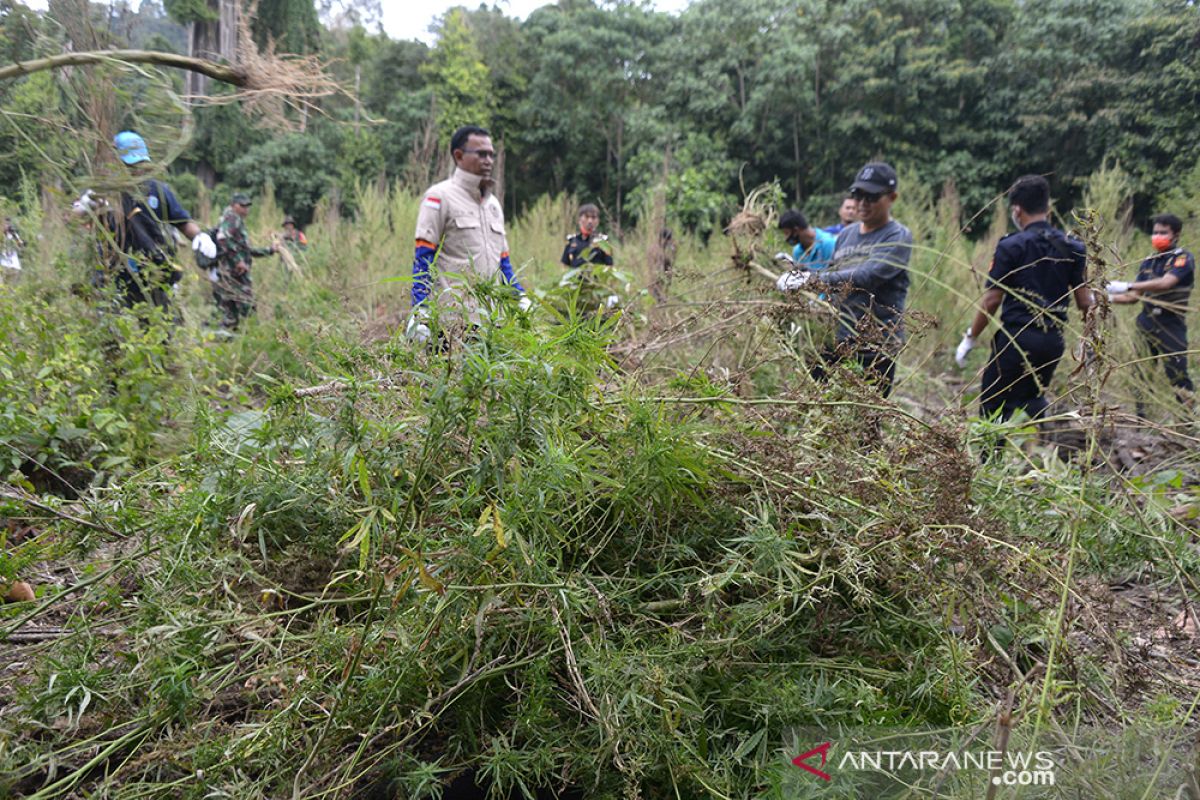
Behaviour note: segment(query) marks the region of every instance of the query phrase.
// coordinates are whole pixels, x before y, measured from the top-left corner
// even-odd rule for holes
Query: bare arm
[[[1126,291],[1119,294],[1115,294],[1110,297],[1110,301],[1115,304],[1133,304],[1138,302],[1142,299],[1144,294],[1151,294],[1167,291],[1177,286],[1180,281],[1179,276],[1173,272],[1169,272],[1159,277],[1147,280],[1137,281],[1130,283]]]
[[[1094,294],[1090,287],[1084,285],[1080,285],[1075,288],[1073,293],[1076,304],[1080,311],[1086,316],[1088,312],[1095,304],[1095,299]]]
[[[970,335],[974,338],[978,337],[986,328],[990,319],[994,316],[1003,301],[1004,293],[1002,289],[994,287],[986,290],[974,319],[969,329]]]
[[[194,220],[188,220],[187,222],[178,227],[182,234],[190,240],[194,239],[202,230]]]
[[[1144,292],[1148,292],[1152,293],[1166,291],[1171,289],[1178,285],[1180,278],[1176,275],[1169,272],[1162,276],[1154,279],[1143,281],[1138,281],[1130,284],[1129,291]]]

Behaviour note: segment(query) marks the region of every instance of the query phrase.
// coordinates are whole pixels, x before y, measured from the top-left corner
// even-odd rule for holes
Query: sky
[[[454,6],[478,7],[480,0],[391,0],[382,0],[384,29],[392,39],[419,39],[429,44],[433,44],[434,38],[428,29],[435,19]],[[524,19],[534,10],[544,5],[552,4],[551,0],[499,0],[495,3],[509,16]],[[653,0],[652,5],[658,10],[673,13],[680,11],[688,5],[688,0]]]
[[[393,39],[419,39],[429,44],[434,44],[434,35],[428,31],[435,19],[454,6],[463,6],[474,8],[481,4],[481,0],[382,0],[384,30]],[[544,5],[553,4],[553,0],[493,0],[492,4],[497,5],[506,15],[524,19],[534,10]],[[651,0],[650,4],[658,10],[673,13],[683,10],[690,0]],[[44,11],[47,6],[47,0],[25,0],[26,5]]]

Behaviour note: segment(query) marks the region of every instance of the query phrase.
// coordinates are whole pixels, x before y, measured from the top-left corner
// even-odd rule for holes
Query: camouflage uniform
[[[283,244],[293,251],[302,251],[307,248],[308,242],[305,234],[296,225],[294,218],[289,215],[284,218],[283,225],[283,230],[280,236]],[[291,228],[287,228],[290,224]]]
[[[250,269],[254,257],[271,255],[275,251],[271,248],[255,248],[251,246],[245,221],[231,206],[225,208],[215,237],[218,249],[217,279],[213,288],[215,302],[223,313],[222,327],[236,329],[241,320],[255,311],[255,307]]]

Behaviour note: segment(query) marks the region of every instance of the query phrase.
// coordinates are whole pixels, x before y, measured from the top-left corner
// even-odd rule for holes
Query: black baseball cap
[[[857,175],[849,190],[850,192],[861,191],[876,194],[888,194],[897,190],[897,178],[896,173],[892,166],[884,162],[870,162],[863,166]]]

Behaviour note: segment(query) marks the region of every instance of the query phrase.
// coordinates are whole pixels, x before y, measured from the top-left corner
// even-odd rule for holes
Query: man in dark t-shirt
[[[1137,318],[1137,324],[1144,348],[1153,359],[1161,359],[1168,379],[1172,386],[1187,393],[1176,392],[1181,402],[1185,402],[1194,388],[1188,372],[1187,356],[1188,340],[1185,315],[1194,281],[1195,261],[1191,253],[1178,246],[1183,222],[1174,214],[1161,214],[1154,217],[1151,242],[1157,254],[1146,259],[1141,263],[1136,280],[1131,283],[1118,281],[1110,282],[1106,288],[1113,303],[1124,304],[1142,303],[1142,309]],[[1152,377],[1145,368],[1139,370],[1139,382],[1148,382]],[[1145,417],[1144,401],[1138,396],[1138,415]]]
[[[1085,315],[1094,303],[1091,291],[1086,285],[1085,245],[1051,226],[1048,221],[1050,199],[1048,182],[1041,176],[1029,175],[1019,178],[1008,191],[1012,219],[1020,232],[1006,236],[997,245],[981,305],[957,350],[956,362],[965,367],[966,356],[999,308],[1000,327],[993,340],[990,359],[984,369],[980,397],[981,416],[1007,420],[1020,408],[1032,418],[1041,418],[1049,404],[1044,395],[1065,350],[1063,331],[1071,298]]]

